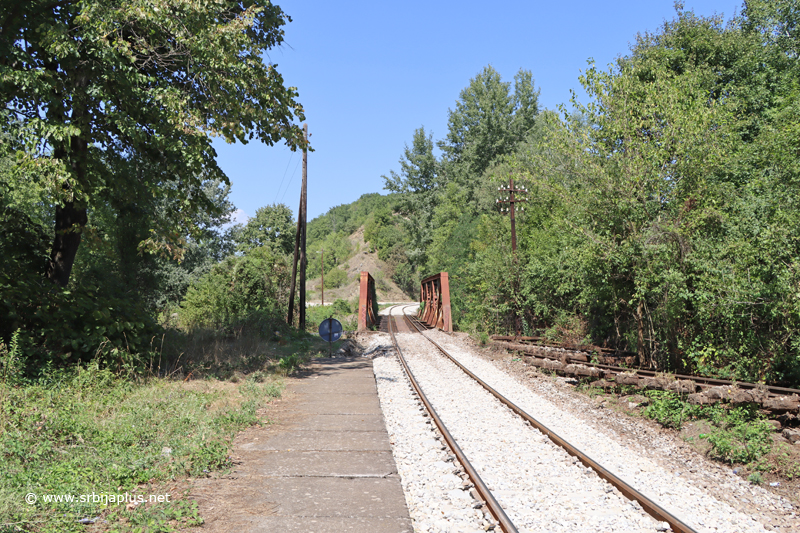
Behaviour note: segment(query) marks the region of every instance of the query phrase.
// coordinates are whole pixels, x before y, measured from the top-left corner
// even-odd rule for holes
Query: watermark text
[[[93,492],[89,494],[42,494],[28,493],[25,497],[26,503],[33,505],[40,501],[45,504],[60,503],[79,503],[83,504],[90,503],[106,505],[113,504],[119,505],[124,504],[130,504],[137,505],[145,503],[170,503],[171,494],[151,494],[151,495],[124,493],[97,493]]]

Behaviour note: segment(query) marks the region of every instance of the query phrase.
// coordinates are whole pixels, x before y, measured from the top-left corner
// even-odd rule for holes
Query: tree
[[[383,176],[386,189],[400,195],[399,209],[404,217],[403,222],[408,240],[405,259],[411,261],[415,270],[424,265],[427,259],[425,252],[431,241],[432,219],[440,183],[439,170],[439,163],[433,154],[433,145],[432,134],[426,134],[423,126],[414,131],[412,147],[405,146],[404,153],[400,160],[400,174],[390,171],[389,177]]]
[[[518,142],[522,140],[533,125],[538,109],[538,99],[539,91],[535,89],[531,72],[521,69],[515,77],[514,92],[510,92],[511,82],[503,82],[499,73],[492,66],[486,66],[460,94],[455,110],[449,110],[448,132],[444,140],[437,143],[443,152],[448,180],[455,179],[463,183],[482,175],[494,158],[512,151]]]
[[[9,4],[0,11],[0,98],[5,109],[12,114],[11,134],[27,143],[30,155],[17,163],[27,172],[46,179],[55,212],[54,232],[47,277],[63,287],[67,284],[88,218],[88,208],[102,192],[113,195],[119,184],[113,154],[125,159],[135,155],[149,162],[153,169],[134,184],[137,190],[173,200],[178,206],[168,227],[151,227],[149,237],[142,242],[145,249],[181,254],[184,234],[192,229],[193,213],[216,210],[201,188],[204,179],[228,180],[216,163],[210,135],[245,143],[255,137],[269,145],[284,139],[293,150],[303,146],[302,131],[293,121],[305,119],[294,88],[286,88],[274,65],[263,63],[264,53],[284,40],[282,26],[291,19],[267,0],[222,0],[202,3],[173,0],[134,0],[122,3],[105,0],[32,0]]]
[[[406,143],[403,155],[400,159],[400,174],[390,171],[390,177],[382,176],[385,183],[385,189],[394,192],[404,194],[410,193],[415,194],[423,193],[433,190],[437,185],[437,161],[432,152],[433,148],[432,134],[426,134],[423,126],[414,131],[411,149]]]
[[[254,248],[266,246],[270,248],[275,252],[281,254],[288,254],[293,251],[295,236],[292,210],[284,204],[274,204],[269,206],[262,207],[257,210],[255,216],[249,219],[246,224],[234,228],[233,238],[239,251],[246,252]]]

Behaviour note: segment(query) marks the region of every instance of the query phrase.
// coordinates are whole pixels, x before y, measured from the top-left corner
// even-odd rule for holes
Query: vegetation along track
[[[673,531],[685,532],[696,531],[681,520],[592,459],[542,424],[475,375],[427,335],[412,335],[416,340],[423,336],[462,371],[458,371],[439,356],[435,362],[430,355],[430,350],[423,348],[407,334],[403,339],[407,351],[413,354],[411,364],[401,352],[392,317],[389,318],[389,331],[401,362],[414,387],[454,453],[461,461],[476,487],[505,531],[518,531],[503,511],[492,508],[495,501],[488,489],[500,488],[498,499],[505,505],[511,518],[527,531],[544,527],[541,510],[517,497],[525,492],[525,498],[547,495],[560,502],[559,494],[571,502],[588,500],[582,494],[596,491],[601,478],[614,487],[600,488],[602,504],[609,508],[606,512],[596,510],[596,506],[589,504],[590,511],[572,507],[585,520],[599,520],[598,525],[609,526],[614,519],[611,515],[619,512],[619,501],[622,496],[636,503],[631,507],[647,513],[661,523],[643,522],[636,524],[640,529],[665,530],[668,524]],[[459,411],[467,413],[468,418],[492,417],[490,424],[494,428],[480,435],[482,441],[497,441],[489,446],[502,453],[520,456],[524,459],[539,458],[527,467],[516,466],[519,472],[501,471],[502,467],[487,465],[487,456],[482,456],[478,449],[477,467],[472,467],[464,458],[465,453],[471,453],[472,444],[465,444],[463,451],[454,440],[469,434],[475,429],[446,429],[441,418],[459,420],[453,413]],[[497,405],[490,408],[485,404],[493,401],[480,397],[474,391],[463,393],[458,391],[463,385],[455,385],[454,371],[461,375],[465,373],[517,416],[540,431],[532,431],[530,427],[523,428],[527,433],[520,438],[520,429],[512,429],[515,435],[506,435],[509,422],[499,420]],[[547,439],[561,447],[572,459],[570,467],[565,470],[551,451],[544,450],[542,446],[553,447]],[[437,383],[446,383],[444,390],[429,392],[430,400],[420,389]],[[521,473],[534,488],[515,485],[513,480],[507,481]],[[404,314],[405,319],[411,329],[421,333],[423,327]],[[485,470],[487,466],[494,472],[487,474],[487,484],[480,480],[476,470]],[[701,517],[698,524],[710,526],[714,518],[705,517],[705,523]],[[436,403],[445,414],[441,417],[433,410],[432,403]],[[659,492],[668,500],[675,496],[668,490]],[[450,375],[433,375],[449,366]],[[613,524],[624,530],[634,524]],[[411,367],[415,367],[420,380],[413,377]],[[576,462],[582,463],[586,468],[577,468]],[[753,526],[757,524],[743,525],[747,531]],[[538,516],[531,520],[531,511]]]
[[[774,414],[797,414],[800,410],[800,389],[763,384],[728,380],[706,376],[681,374],[665,375],[660,372],[644,368],[609,364],[616,359],[630,365],[634,357],[617,358],[600,355],[596,356],[598,348],[569,345],[559,345],[547,342],[538,337],[492,336],[492,342],[510,351],[523,354],[529,364],[562,374],[594,379],[593,386],[611,388],[626,385],[640,388],[666,390],[686,394],[689,402],[696,404],[710,404],[722,401],[738,404],[755,403],[761,408]],[[589,357],[595,357],[601,362],[591,362]]]

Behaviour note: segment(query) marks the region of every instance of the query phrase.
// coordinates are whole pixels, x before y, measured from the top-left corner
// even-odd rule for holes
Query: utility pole
[[[303,149],[302,171],[302,185],[300,213],[299,217],[302,222],[302,228],[300,248],[300,280],[299,295],[300,299],[299,306],[299,329],[305,332],[306,320],[306,269],[307,265],[306,250],[306,233],[307,211],[307,147]],[[304,138],[307,146],[308,138],[307,123],[303,125]]]
[[[511,178],[508,187],[498,187],[498,192],[506,192],[510,195],[502,199],[497,199],[496,204],[500,205],[501,214],[504,210],[510,214],[512,246],[512,259],[515,271],[514,280],[514,300],[515,328],[517,337],[521,334],[521,321],[518,298],[519,298],[519,271],[518,267],[515,219],[515,213],[518,209],[524,211],[524,207],[517,207],[516,204],[526,202],[527,198],[515,196],[516,193],[523,194],[527,194],[528,190],[524,187],[520,188],[515,188],[513,178]],[[508,204],[509,207],[503,207],[503,204]]]
[[[294,298],[298,266],[298,258],[300,267],[299,310],[299,329],[305,330],[305,308],[306,238],[306,223],[307,185],[307,148],[303,147],[303,156],[302,182],[295,243],[292,274],[290,287],[289,304],[287,323],[291,326],[293,322]],[[303,125],[304,138],[307,146],[308,140],[308,133],[307,124]]]
[[[496,204],[501,205],[500,210],[501,212],[505,211],[510,213],[512,244],[512,253],[516,254],[517,247],[516,242],[515,217],[515,212],[519,209],[524,210],[524,208],[517,208],[516,204],[526,202],[527,198],[521,198],[515,197],[515,193],[521,193],[525,194],[529,191],[525,188],[515,188],[513,178],[511,178],[509,187],[498,187],[498,191],[503,192],[508,192],[509,196],[504,199],[497,199]],[[511,207],[502,207],[502,204],[507,204]]]

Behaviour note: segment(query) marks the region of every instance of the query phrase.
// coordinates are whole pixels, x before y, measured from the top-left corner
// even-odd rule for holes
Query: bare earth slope
[[[415,300],[403,293],[397,285],[390,278],[386,264],[378,258],[377,252],[370,252],[367,244],[364,240],[364,230],[363,225],[348,238],[356,252],[354,256],[349,259],[346,270],[348,282],[344,285],[335,289],[325,288],[325,300],[330,303],[340,298],[348,301],[359,296],[360,271],[368,271],[376,280],[376,289],[378,300],[382,302],[393,302]],[[309,294],[308,302],[312,304],[320,304],[320,279],[316,278],[307,281],[306,288]]]

